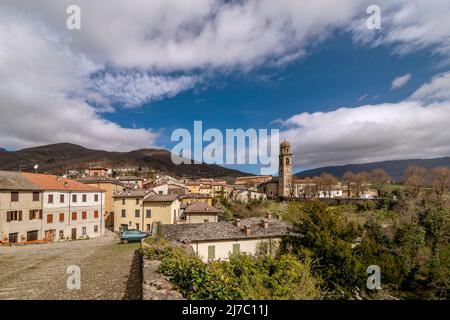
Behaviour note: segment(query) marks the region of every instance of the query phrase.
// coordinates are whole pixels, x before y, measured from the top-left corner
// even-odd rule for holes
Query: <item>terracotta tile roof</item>
[[[132,190],[127,190],[122,192],[115,195],[114,198],[125,198],[132,197],[130,198],[142,197],[146,196],[149,192],[148,190],[138,189],[134,189]]]
[[[221,211],[216,208],[209,205],[207,203],[201,202],[196,201],[191,204],[185,209],[185,213],[218,213]]]
[[[177,195],[171,194],[165,195],[153,194],[149,194],[144,200],[144,201],[149,202],[171,202],[175,201],[178,197]]]
[[[40,187],[32,183],[18,172],[6,171],[0,171],[0,190],[41,190]]]
[[[107,178],[103,177],[91,176],[93,177],[77,178],[76,181],[87,184],[90,183],[108,183],[118,185],[123,185],[121,186],[125,185],[119,181],[115,179]]]
[[[32,183],[36,185],[40,188],[46,190],[59,190],[82,191],[105,191],[98,188],[69,179],[53,175],[39,174],[23,172],[20,174]]]

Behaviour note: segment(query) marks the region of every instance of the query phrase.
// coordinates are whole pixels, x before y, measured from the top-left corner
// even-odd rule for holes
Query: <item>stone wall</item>
[[[160,261],[156,260],[148,260],[143,254],[142,273],[142,287],[143,295],[142,293],[143,300],[184,300],[183,296],[176,290],[174,288],[168,277],[165,276],[158,272],[158,269],[161,263]],[[143,250],[147,245],[143,240],[141,243]]]

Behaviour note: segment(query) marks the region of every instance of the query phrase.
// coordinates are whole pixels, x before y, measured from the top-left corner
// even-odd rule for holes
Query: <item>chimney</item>
[[[266,217],[269,221],[270,220],[272,219],[272,214],[269,210],[269,212],[267,212]]]
[[[65,182],[64,185],[65,188],[68,188],[69,186],[68,182]]]
[[[247,226],[246,227],[245,225],[243,230],[245,235],[248,236],[251,234],[251,227]]]
[[[261,225],[264,229],[268,229],[269,225],[269,221],[266,219],[262,219],[261,221]]]
[[[235,219],[234,224],[236,227],[240,227],[241,225],[241,220],[239,219]]]
[[[56,178],[58,182],[61,182],[61,177],[57,176]]]

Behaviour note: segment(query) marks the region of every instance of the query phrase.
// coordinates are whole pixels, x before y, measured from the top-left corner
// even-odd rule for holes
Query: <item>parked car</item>
[[[139,230],[125,230],[120,234],[120,238],[121,242],[125,244],[129,242],[136,241],[140,241],[144,238],[148,237],[150,234],[146,232],[143,232]]]

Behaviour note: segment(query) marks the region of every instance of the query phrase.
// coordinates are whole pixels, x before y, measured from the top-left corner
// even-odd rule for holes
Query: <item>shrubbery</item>
[[[276,258],[272,257],[266,257],[254,258],[243,254],[231,255],[229,261],[217,261],[205,264],[197,257],[180,248],[174,247],[161,239],[150,239],[150,247],[146,249],[145,254],[149,259],[161,259],[160,272],[171,277],[171,281],[176,285],[184,296],[189,299],[221,299],[226,300],[247,299],[251,300],[258,299],[320,299],[323,295],[318,288],[319,282],[310,272],[311,265],[308,259],[303,262],[299,261],[295,256],[287,254]]]

